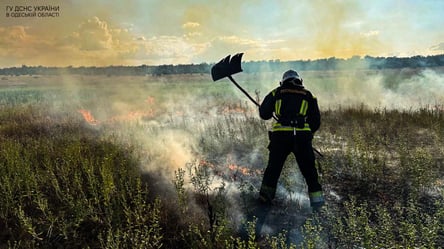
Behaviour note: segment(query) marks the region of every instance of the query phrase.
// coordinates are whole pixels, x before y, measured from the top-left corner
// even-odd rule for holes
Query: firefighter
[[[264,99],[259,108],[260,117],[265,120],[268,120],[274,116],[277,121],[273,125],[270,135],[269,152],[269,161],[264,173],[259,196],[260,203],[271,204],[275,196],[277,184],[285,161],[290,153],[294,154],[300,170],[307,184],[311,206],[314,211],[318,211],[324,205],[324,199],[321,186],[318,180],[318,174],[315,164],[315,157],[312,146],[313,134],[320,128],[320,113],[317,100],[308,90],[304,88],[302,79],[296,71],[292,70],[288,70],[283,75],[280,86],[270,92]]]

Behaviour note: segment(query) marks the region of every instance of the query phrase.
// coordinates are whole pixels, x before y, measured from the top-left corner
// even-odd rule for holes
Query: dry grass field
[[[1,76],[0,81],[0,248],[441,248],[444,242],[444,72],[442,68],[421,70],[413,69],[370,71],[301,71],[305,86],[317,96],[322,114],[322,128],[315,134],[314,145],[324,156],[316,159],[328,203],[320,214],[312,214],[309,209],[305,183],[292,156],[288,159],[279,182],[276,204],[269,210],[259,210],[255,201],[267,160],[268,130],[272,122],[260,120],[255,106],[227,80],[212,82],[210,76],[198,74],[165,76],[92,76],[72,75],[50,76]],[[282,72],[257,74],[240,74],[233,76],[259,101],[277,85]]]

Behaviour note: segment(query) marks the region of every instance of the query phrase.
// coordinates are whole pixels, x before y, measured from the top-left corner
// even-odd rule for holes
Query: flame
[[[199,168],[200,167],[207,167],[212,170],[214,174],[222,177],[226,179],[230,179],[233,181],[238,181],[239,176],[240,177],[254,177],[260,175],[262,175],[262,170],[258,169],[252,169],[248,167],[236,165],[237,164],[227,162],[226,166],[220,167],[213,163],[203,159],[200,159],[198,163]],[[230,156],[228,159],[230,160]]]
[[[83,109],[78,110],[79,113],[81,113],[85,121],[89,123],[91,125],[95,125],[99,124],[99,121],[95,119],[93,115],[92,115],[90,111]]]
[[[155,103],[155,98],[151,96],[147,96],[149,97],[145,100],[145,104],[146,103],[151,105]]]
[[[79,113],[81,113],[85,121],[91,125],[97,125],[101,123],[112,123],[120,121],[132,121],[143,117],[147,117],[151,118],[155,117],[155,113],[154,109],[150,108],[150,109],[143,111],[131,111],[125,114],[117,115],[111,117],[106,120],[102,121],[100,121],[94,118],[94,117],[89,110],[83,109],[78,110]],[[155,98],[151,96],[148,96],[148,97],[144,102],[152,106],[155,102]]]
[[[233,172],[238,172],[245,176],[249,176],[260,175],[262,173],[261,170],[256,169],[256,170],[241,166],[235,164],[231,164],[227,167]]]
[[[238,114],[247,113],[251,112],[251,109],[247,107],[245,107],[241,105],[237,104],[238,105],[230,105],[224,106],[219,109],[219,113],[223,114],[238,113]]]
[[[206,160],[202,159],[200,159],[199,164],[199,166],[212,168],[213,170],[215,167],[216,166],[212,163]]]

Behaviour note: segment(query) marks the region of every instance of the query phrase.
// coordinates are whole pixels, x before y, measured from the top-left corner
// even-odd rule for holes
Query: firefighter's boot
[[[267,186],[268,185],[262,184],[261,187],[259,195],[259,202],[262,204],[268,205],[272,205],[272,202],[275,196],[276,188]]]
[[[324,206],[325,202],[322,191],[319,191],[310,193],[309,192],[310,204],[313,212],[319,212],[323,206]]]

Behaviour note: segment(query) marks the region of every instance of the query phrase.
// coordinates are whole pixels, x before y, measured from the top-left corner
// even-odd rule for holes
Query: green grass
[[[325,112],[324,123],[331,124],[338,119],[343,119],[339,127],[324,125],[320,137],[338,136],[342,138],[343,144],[337,145],[333,153],[326,153],[326,158],[321,160],[324,171],[323,180],[330,190],[341,196],[342,200],[331,200],[338,205],[331,205],[326,214],[326,223],[330,233],[334,234],[334,244],[338,247],[346,247],[350,245],[357,245],[366,248],[386,247],[391,248],[440,248],[444,241],[442,225],[444,208],[442,179],[444,166],[442,162],[443,156],[443,111],[421,109],[416,111],[407,111],[369,110],[361,108],[348,108],[337,111]]]
[[[302,239],[290,244],[288,230],[284,227],[264,239],[255,235],[255,220],[240,220],[235,217],[236,212],[249,213],[262,176],[255,172],[247,176],[228,170],[228,165],[233,164],[258,173],[265,168],[267,157],[267,123],[258,119],[256,110],[239,98],[227,84],[211,84],[205,79],[181,82],[171,78],[155,83],[140,77],[124,86],[110,78],[103,80],[85,78],[82,86],[28,86],[20,88],[8,87],[0,91],[0,248],[440,248],[444,243],[444,163],[444,110],[438,106],[400,110],[368,107],[364,105],[322,109],[323,124],[313,144],[325,155],[317,160],[329,206],[320,214],[305,218],[296,231]],[[287,193],[304,192],[292,159],[286,163],[280,182]],[[111,117],[155,108],[155,116],[144,116],[127,121]],[[103,123],[90,126],[77,111],[81,108],[88,109]],[[195,159],[177,167],[173,161],[189,154]],[[283,219],[289,216],[285,209],[294,210],[284,204]],[[246,236],[239,233],[239,225],[245,228]],[[148,96],[154,96],[154,102],[145,102]]]
[[[161,230],[147,229],[151,227],[158,227],[157,215],[160,209],[160,203],[154,200],[150,204],[147,199],[148,192],[140,177],[138,170],[138,160],[133,157],[132,148],[119,145],[116,141],[103,138],[95,131],[84,127],[83,121],[66,117],[59,117],[55,120],[39,116],[39,111],[31,109],[23,110],[17,107],[12,110],[7,108],[3,113],[14,112],[22,115],[8,115],[7,119],[2,116],[0,158],[1,192],[0,221],[2,246],[17,246],[21,248],[45,248],[62,246],[66,248],[83,247],[97,247],[116,244],[130,247],[139,243],[146,243],[154,245],[161,245]],[[119,234],[118,239],[113,236]]]

